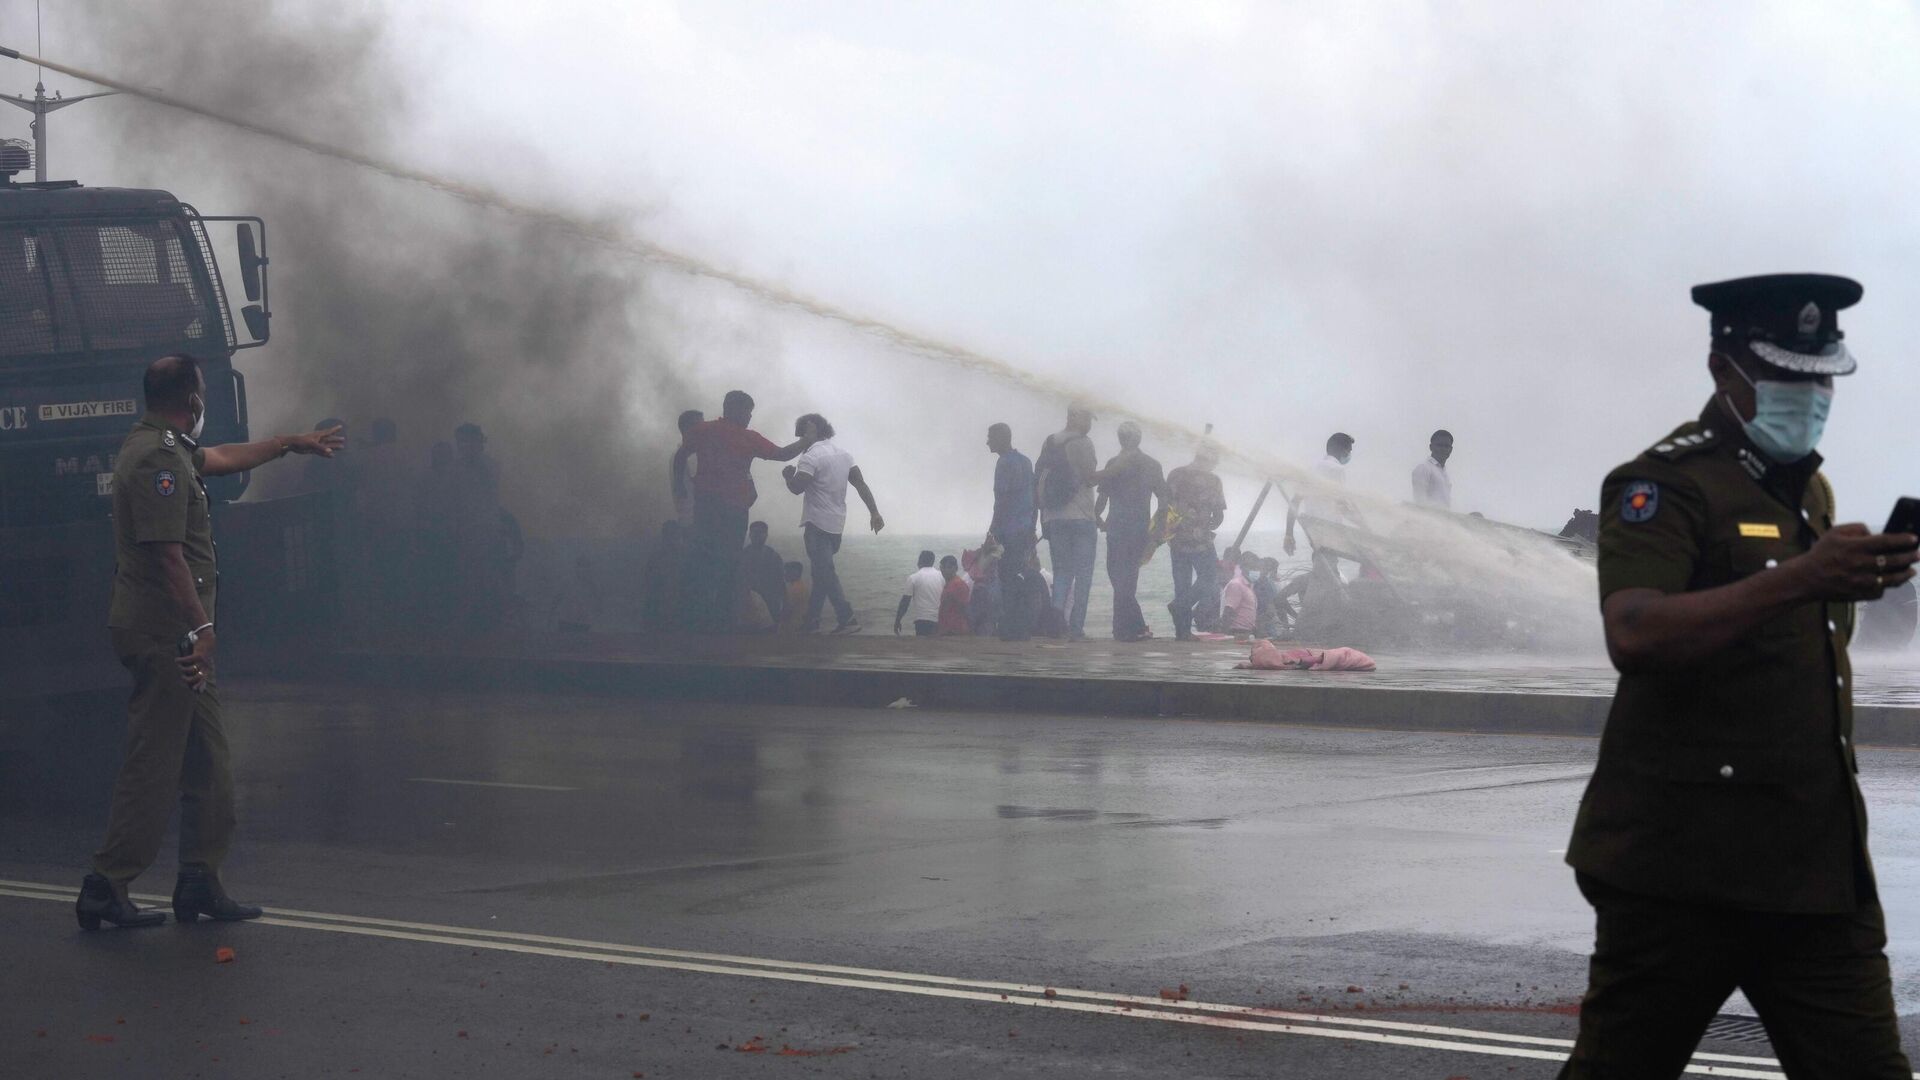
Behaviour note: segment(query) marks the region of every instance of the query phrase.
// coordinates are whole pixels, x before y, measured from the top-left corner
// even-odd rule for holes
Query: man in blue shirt
[[[998,566],[1002,597],[999,636],[1004,640],[1025,640],[1031,637],[1033,584],[1029,564],[1035,543],[1036,507],[1034,470],[1031,460],[1012,446],[1011,429],[1006,423],[996,423],[988,429],[987,448],[998,456],[994,480],[994,509],[989,533],[1005,550]]]

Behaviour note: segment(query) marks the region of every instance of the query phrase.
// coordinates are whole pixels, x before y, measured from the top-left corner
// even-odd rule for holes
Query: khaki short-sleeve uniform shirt
[[[207,619],[213,619],[218,577],[208,495],[201,475],[206,453],[195,442],[150,412],[129,431],[114,464],[112,502],[116,565],[109,620],[111,628],[136,630],[172,640],[192,629],[167,593],[156,543],[180,543]]]

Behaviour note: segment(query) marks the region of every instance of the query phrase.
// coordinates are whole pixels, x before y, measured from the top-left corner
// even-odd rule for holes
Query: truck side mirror
[[[251,304],[242,308],[240,314],[252,338],[257,342],[265,342],[268,338],[269,315],[260,304]]]
[[[269,260],[258,253],[251,223],[241,222],[236,225],[236,233],[242,282],[246,297],[250,301],[260,301],[262,280],[261,270]],[[243,316],[247,318],[249,328],[253,329],[253,318],[243,311]],[[264,333],[256,333],[255,338],[264,338]],[[263,311],[260,325],[265,323]]]

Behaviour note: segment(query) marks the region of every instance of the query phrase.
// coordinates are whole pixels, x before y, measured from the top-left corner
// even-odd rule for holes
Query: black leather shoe
[[[192,923],[202,915],[217,921],[241,921],[259,918],[263,913],[261,907],[239,904],[228,896],[214,873],[203,867],[186,867],[180,872],[172,898],[173,913],[179,923]]]
[[[156,909],[141,909],[130,900],[123,885],[118,885],[97,874],[89,874],[85,878],[75,906],[76,917],[80,927],[85,930],[97,930],[103,922],[124,928],[150,927],[165,924],[165,913]]]

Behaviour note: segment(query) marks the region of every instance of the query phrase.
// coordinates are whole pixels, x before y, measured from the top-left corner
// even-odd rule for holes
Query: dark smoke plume
[[[532,532],[569,535],[640,532],[659,518],[673,417],[682,407],[712,407],[674,372],[678,322],[649,292],[645,269],[573,238],[130,98],[105,111],[116,128],[117,181],[164,187],[210,212],[254,212],[267,219],[273,259],[274,340],[264,353],[243,354],[246,366],[272,368],[273,400],[256,400],[255,429],[301,427],[327,414],[347,418],[357,438],[376,415],[395,418],[408,456],[424,463],[428,447],[465,420],[481,423],[503,471],[503,499]],[[264,124],[403,157],[407,102],[377,15],[277,0],[245,5],[199,0],[150,5],[94,0],[85,14],[87,50],[117,77],[230,108]],[[522,173],[538,148],[500,145],[494,148]],[[194,190],[217,183],[229,205]]]

